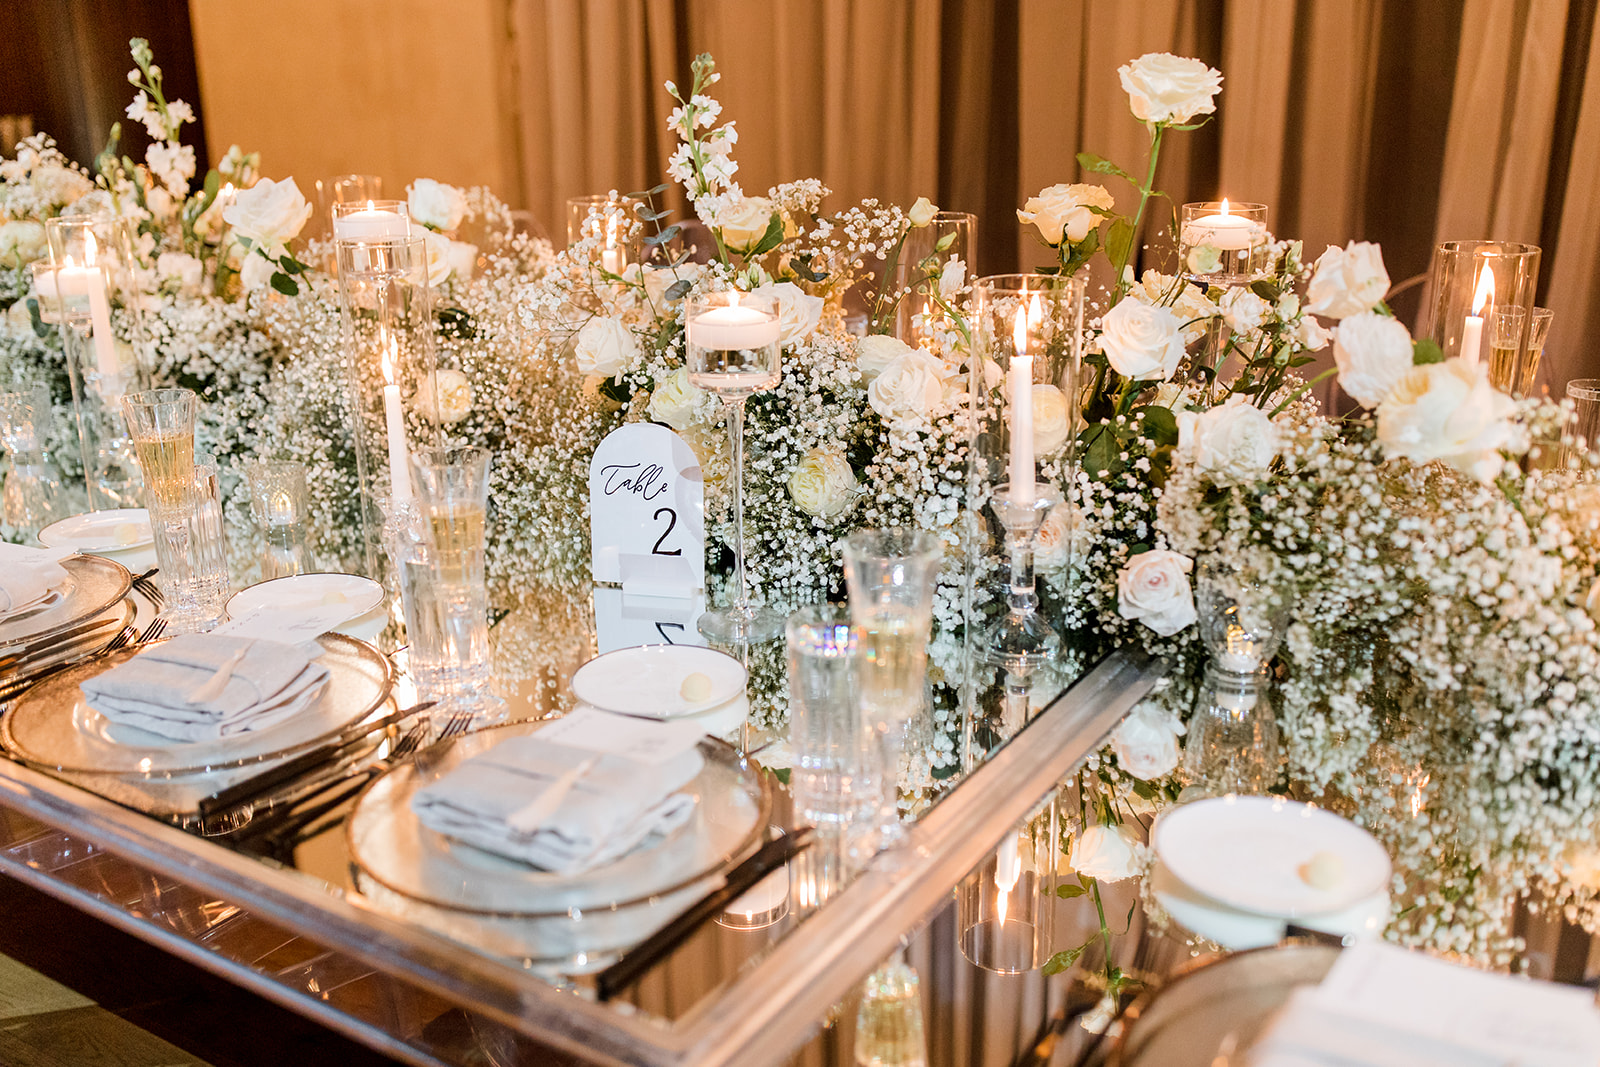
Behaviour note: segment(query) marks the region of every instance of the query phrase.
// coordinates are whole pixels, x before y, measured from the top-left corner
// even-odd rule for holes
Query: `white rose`
[[[1351,241],[1344,250],[1330,245],[1316,262],[1312,279],[1307,290],[1308,312],[1328,318],[1342,319],[1373,309],[1382,299],[1391,283],[1384,265],[1380,246],[1374,243]]]
[[[791,474],[788,483],[789,492],[797,507],[808,514],[825,519],[837,518],[850,510],[859,496],[859,484],[849,462],[838,451],[816,448],[810,451]]]
[[[1070,551],[1070,537],[1077,518],[1072,505],[1067,501],[1053,506],[1035,533],[1035,565],[1041,569],[1057,568],[1067,563]]]
[[[1277,428],[1267,414],[1254,406],[1247,397],[1234,395],[1227,402],[1200,413],[1186,411],[1178,414],[1179,442],[1177,451],[1210,477],[1212,482],[1220,486],[1247,484],[1265,477],[1278,450]]]
[[[471,279],[475,271],[479,249],[477,245],[471,243],[445,239],[445,257],[451,268],[452,272],[458,281],[465,282]]]
[[[1334,359],[1339,371],[1338,380],[1346,393],[1366,408],[1377,407],[1395,384],[1413,368],[1413,341],[1406,327],[1395,318],[1368,311],[1345,318],[1334,330]]]
[[[1057,386],[1046,384],[1034,384],[1032,388],[1033,426],[1034,449],[1036,455],[1043,456],[1055,451],[1067,439],[1069,427],[1069,411],[1066,397]]]
[[[1152,702],[1144,702],[1137,706],[1123,721],[1112,735],[1111,744],[1122,769],[1137,779],[1148,781],[1170,772],[1177,766],[1179,759],[1178,737],[1186,732],[1186,727],[1168,710]]]
[[[918,228],[925,227],[930,224],[937,213],[939,209],[924,196],[918,198],[908,213],[907,217],[913,227]]]
[[[637,358],[639,351],[634,335],[619,318],[596,315],[590,318],[578,332],[574,348],[576,365],[579,373],[606,378],[614,378],[629,367]]]
[[[704,393],[689,382],[687,368],[679,368],[664,380],[658,383],[652,393],[648,406],[648,412],[652,420],[665,424],[678,431],[685,430],[694,421]]]
[[[0,224],[0,265],[18,268],[41,258],[47,254],[48,250],[45,228],[37,222],[29,220],[16,220]]]
[[[466,210],[465,196],[459,188],[430,179],[420,178],[408,187],[407,205],[410,218],[434,230],[449,232],[454,230],[460,225]]]
[[[1248,289],[1241,287],[1236,287],[1228,290],[1217,304],[1228,327],[1236,333],[1248,333],[1260,328],[1272,310],[1270,304],[1261,297]]]
[[[791,281],[764,285],[752,290],[753,294],[776,299],[780,330],[780,343],[787,347],[809,336],[819,323],[824,303],[822,298],[808,295]]]
[[[234,230],[237,236],[249,239],[271,256],[279,255],[289,241],[296,237],[310,217],[313,209],[298,189],[292,177],[279,183],[263,177],[253,187],[238,192],[233,203],[224,212],[223,218]]]
[[[761,197],[745,197],[722,209],[717,216],[716,225],[727,248],[736,252],[746,252],[760,242],[769,227],[776,210],[771,200]]]
[[[182,289],[192,291],[200,287],[203,277],[203,264],[196,257],[180,252],[163,252],[156,259],[156,273],[159,278],[176,280]]]
[[[1215,109],[1214,96],[1220,91],[1222,75],[1199,60],[1175,56],[1167,53],[1149,53],[1118,69],[1122,88],[1129,94],[1131,110],[1135,117],[1147,123],[1188,123],[1195,115],[1213,113]]]
[[[1190,558],[1169,550],[1152,550],[1133,556],[1118,573],[1118,612],[1123,618],[1142,622],[1161,636],[1171,636],[1194,622],[1197,617],[1188,575],[1194,567]]]
[[[1173,375],[1185,354],[1181,320],[1167,308],[1148,305],[1135,300],[1124,299],[1103,316],[1100,343],[1113,369],[1130,379],[1164,381]]]
[[[435,374],[438,399],[435,403],[434,387],[426,376],[419,387],[417,403],[424,416],[437,423],[450,425],[463,421],[471,411],[473,399],[473,389],[465,374],[455,369],[438,369]]]
[[[891,361],[868,387],[868,401],[873,410],[887,422],[894,423],[923,418],[932,413],[943,401],[945,380],[951,371],[939,358],[921,349],[912,349]]]
[[[1187,344],[1197,341],[1207,333],[1209,319],[1219,314],[1218,305],[1209,299],[1204,288],[1178,276],[1166,275],[1154,270],[1146,270],[1142,277],[1136,279],[1131,266],[1124,269],[1129,296],[1148,305],[1166,307],[1185,325],[1183,333]]]
[[[1075,836],[1068,861],[1072,869],[1083,875],[1108,883],[1120,881],[1132,876],[1141,869],[1144,847],[1136,835],[1121,824],[1086,826]]]
[[[412,220],[410,224],[411,237],[423,240],[427,269],[429,287],[436,288],[443,284],[451,275],[453,268],[449,258],[448,239]]]
[[[1406,458],[1418,464],[1440,459],[1488,484],[1501,471],[1500,449],[1515,449],[1523,444],[1510,418],[1515,408],[1514,400],[1490,386],[1486,365],[1470,368],[1455,358],[1443,362],[1414,367],[1397,381],[1377,408],[1377,434],[1387,456]]]
[[[856,343],[857,356],[856,362],[865,382],[870,384],[895,360],[913,351],[912,347],[897,338],[884,334],[861,337]]]
[[[239,270],[241,285],[245,291],[252,291],[270,286],[270,279],[277,269],[276,265],[253,250],[243,261]]]
[[[1093,213],[1089,208],[1111,209],[1115,204],[1112,196],[1103,186],[1086,184],[1056,184],[1031,197],[1017,214],[1020,223],[1035,225],[1046,244],[1058,246],[1064,238],[1070,243],[1081,242],[1098,224],[1101,217]]]

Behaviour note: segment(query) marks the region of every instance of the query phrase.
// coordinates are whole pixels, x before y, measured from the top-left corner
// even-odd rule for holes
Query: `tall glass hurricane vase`
[[[731,446],[731,487],[734,524],[734,577],[731,592],[734,601],[725,609],[708,611],[699,620],[699,632],[712,639],[739,645],[769,640],[783,633],[784,617],[774,610],[750,604],[745,572],[746,554],[743,501],[744,429],[744,403],[752,394],[774,388],[781,378],[780,329],[775,298],[729,291],[690,299],[687,309],[687,371],[690,384],[719,396],[726,406]]]

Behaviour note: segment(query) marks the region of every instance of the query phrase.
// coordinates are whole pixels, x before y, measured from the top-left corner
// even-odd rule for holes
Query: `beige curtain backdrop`
[[[685,81],[691,56],[712,51],[724,76],[714,91],[739,129],[739,179],[748,193],[803,176],[822,178],[837,209],[869,196],[908,206],[918,195],[979,215],[978,270],[991,273],[1040,265],[1049,255],[1015,220],[1014,209],[1043,185],[1082,179],[1074,155],[1086,149],[1142,173],[1149,136],[1129,114],[1116,67],[1149,50],[1199,56],[1225,73],[1217,121],[1172,141],[1156,180],[1171,200],[1155,204],[1145,264],[1164,263],[1163,223],[1175,203],[1220,197],[1268,203],[1275,231],[1304,239],[1308,256],[1355,238],[1381,241],[1395,283],[1424,271],[1437,240],[1487,237],[1535,242],[1545,249],[1541,300],[1556,311],[1543,380],[1558,390],[1569,377],[1600,376],[1600,358],[1587,343],[1600,319],[1600,53],[1593,0],[1140,0],[392,0],[383,6],[289,0],[191,0],[208,133],[218,153],[232,142],[262,148],[267,173],[312,179],[350,170],[382,173],[397,195],[413,176],[491,186],[561,237],[567,197],[659,184],[672,148],[664,80]],[[1110,182],[1120,204],[1132,207],[1132,186]]]

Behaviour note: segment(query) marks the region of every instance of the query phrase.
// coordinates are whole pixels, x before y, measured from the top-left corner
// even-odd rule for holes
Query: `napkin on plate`
[[[91,706],[114,724],[125,725],[179,741],[208,741],[275,725],[306,709],[320,694],[328,679],[328,668],[314,662],[303,648],[273,641],[212,634],[188,634],[156,645],[109,671],[83,682],[81,687]],[[232,663],[231,674],[219,696],[194,702],[217,672]]]
[[[0,616],[27,608],[42,599],[51,591],[64,583],[69,576],[59,561],[73,552],[69,549],[36,548],[0,542]]]
[[[466,761],[438,781],[418,791],[410,801],[421,823],[437,832],[494,853],[563,875],[574,875],[625,855],[653,833],[666,834],[685,824],[694,812],[695,796],[676,792],[698,774],[704,761],[694,747],[659,763],[647,764],[526,736],[511,738]],[[568,772],[593,758],[593,764],[571,787],[555,810],[532,830],[513,829],[516,814],[534,804]]]

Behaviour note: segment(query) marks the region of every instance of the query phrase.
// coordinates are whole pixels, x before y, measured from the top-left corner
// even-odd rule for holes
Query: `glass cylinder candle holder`
[[[1053,793],[1020,824],[1008,832],[997,849],[957,886],[957,903],[961,951],[971,964],[999,974],[1017,974],[1039,968],[1050,956],[1053,936],[1060,830],[1057,802]]]
[[[1522,311],[1514,355],[1503,359],[1513,369],[1509,379],[1513,381],[1527,351],[1527,326],[1531,321],[1541,257],[1539,246],[1510,242],[1484,241],[1446,241],[1434,249],[1416,335],[1433,339],[1447,358],[1459,358],[1473,366],[1491,361],[1491,338],[1484,336],[1487,320],[1502,309],[1514,307]]]
[[[1201,285],[1227,287],[1241,284],[1267,268],[1269,238],[1267,205],[1252,203],[1232,203],[1224,199],[1217,202],[1199,202],[1184,204],[1181,209],[1179,240],[1179,253],[1182,270]]]
[[[143,488],[118,405],[120,397],[143,386],[137,353],[144,342],[131,221],[104,215],[54,217],[45,223],[52,271],[34,271],[43,317],[47,314],[60,324],[81,458],[90,509],[136,507]]]
[[[440,425],[428,417],[417,397],[437,395],[435,328],[424,238],[409,236],[409,221],[389,211],[387,220],[364,219],[373,232],[384,225],[405,237],[337,241],[339,295],[346,354],[350,424],[361,494],[360,516],[365,574],[381,581],[380,547],[382,522],[376,501],[383,495],[407,502],[413,494],[409,449],[441,445]]]
[[[937,212],[927,226],[910,229],[906,237],[896,266],[895,287],[902,294],[896,307],[895,336],[910,345],[943,354],[955,348],[959,333],[946,305],[959,314],[965,313],[968,265],[975,245],[976,215],[959,212]]]
[[[690,384],[719,396],[726,407],[731,447],[731,491],[733,519],[734,574],[729,592],[732,601],[727,608],[705,612],[699,620],[700,632],[711,639],[740,644],[770,640],[783,632],[784,618],[776,610],[750,604],[746,582],[743,498],[744,441],[743,437],[744,403],[750,395],[775,388],[781,378],[780,331],[776,298],[731,290],[690,298],[686,306],[687,373]]]
[[[335,240],[341,242],[389,242],[406,239],[412,236],[408,205],[405,200],[386,200],[369,199],[349,202],[335,202],[332,206],[332,233]]]
[[[628,266],[643,261],[643,231],[635,215],[640,203],[637,199],[612,193],[575,197],[567,200],[567,239],[569,251],[583,241],[594,242],[596,264],[607,274],[621,274]]]

